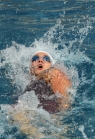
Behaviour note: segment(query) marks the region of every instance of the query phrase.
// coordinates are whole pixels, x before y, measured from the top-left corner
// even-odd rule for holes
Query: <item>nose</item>
[[[43,58],[40,57],[38,61],[39,62],[43,62]]]

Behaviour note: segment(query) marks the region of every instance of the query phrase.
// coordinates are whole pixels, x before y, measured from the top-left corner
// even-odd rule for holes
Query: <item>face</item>
[[[35,75],[38,75],[45,70],[49,69],[51,67],[52,64],[51,64],[51,61],[49,61],[48,57],[51,58],[45,53],[44,52],[39,52],[34,55],[33,57],[36,56],[33,60],[31,64],[32,64],[32,67],[34,67],[32,68],[32,71]],[[47,56],[48,56],[48,57]]]

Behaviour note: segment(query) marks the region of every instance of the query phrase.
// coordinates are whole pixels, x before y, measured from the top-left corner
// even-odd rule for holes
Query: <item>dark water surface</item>
[[[48,31],[51,26],[55,25],[58,19],[60,19],[62,20],[64,25],[65,25],[64,30],[69,30],[70,27],[77,24],[78,19],[80,22],[91,21],[93,29],[92,27],[92,29],[87,35],[81,47],[82,47],[83,51],[86,47],[88,55],[94,58],[94,54],[95,50],[94,48],[95,40],[94,38],[95,34],[95,29],[94,31],[95,25],[95,21],[94,23],[95,17],[95,1],[93,0],[78,0],[80,1],[74,0],[70,1],[60,0],[51,0],[53,1],[45,0],[39,0],[33,1],[35,0],[30,1],[26,0],[22,1],[15,0],[17,1],[5,0],[0,0],[0,49],[4,49],[7,45],[10,45],[11,41],[15,41],[18,43],[24,44],[27,46],[33,42],[34,40],[39,38],[43,36],[46,31]]]
[[[55,124],[52,125],[52,120],[48,121],[46,117],[44,120],[44,113],[42,117],[38,116],[41,114],[36,115],[34,122],[37,128],[45,135],[44,139],[95,139],[95,1],[93,0],[30,0],[32,1],[26,0],[21,1],[19,0],[0,0],[0,104],[2,104],[4,108],[1,107],[0,114],[0,139],[26,139],[27,137],[19,133],[19,128],[15,125],[11,125],[8,121],[6,114],[7,105],[15,103],[15,102],[21,91],[24,86],[28,84],[27,76],[29,67],[29,60],[31,56],[33,49],[33,44],[36,44],[40,49],[44,44],[44,47],[52,47],[59,52],[59,59],[64,61],[64,64],[69,68],[69,72],[72,79],[73,84],[73,88],[75,91],[74,101],[72,105],[72,109],[68,112],[67,112],[65,117],[63,117],[63,113],[58,114],[56,120]],[[30,137],[36,139],[36,136]]]

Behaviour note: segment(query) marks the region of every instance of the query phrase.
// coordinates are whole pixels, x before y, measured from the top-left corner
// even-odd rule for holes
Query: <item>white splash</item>
[[[84,131],[84,126],[82,124],[79,128],[79,129],[81,132],[84,138],[84,139],[88,139],[88,138]]]

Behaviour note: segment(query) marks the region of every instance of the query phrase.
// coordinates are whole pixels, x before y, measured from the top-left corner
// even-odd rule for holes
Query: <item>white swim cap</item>
[[[50,53],[49,53],[45,51],[37,51],[33,53],[32,57],[36,54],[40,52],[44,52],[45,53],[50,57],[52,64],[53,65],[54,65],[56,61],[54,60]]]

